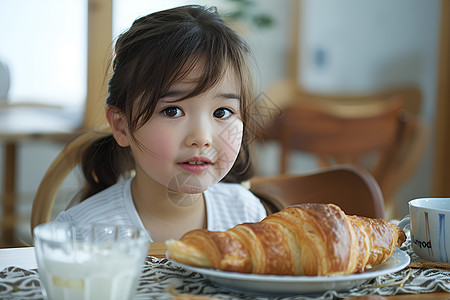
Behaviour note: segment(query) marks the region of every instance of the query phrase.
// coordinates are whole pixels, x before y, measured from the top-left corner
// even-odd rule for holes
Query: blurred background
[[[100,37],[104,31],[111,41],[131,25],[134,19],[151,12],[185,4],[201,4],[217,6],[220,13],[229,16],[232,23],[250,43],[258,66],[255,73],[258,92],[281,110],[288,96],[283,91],[286,82],[299,93],[338,94],[375,94],[396,88],[411,87],[417,88],[421,94],[418,116],[426,126],[428,135],[423,152],[414,163],[418,164],[395,194],[397,217],[408,214],[407,202],[413,198],[431,196],[450,196],[446,182],[450,184],[446,166],[449,162],[442,153],[447,145],[445,133],[449,128],[436,128],[437,124],[446,126],[442,119],[450,116],[447,104],[448,88],[442,87],[442,80],[448,81],[448,54],[442,54],[442,9],[447,0],[343,0],[339,1],[317,0],[220,0],[216,1],[134,0],[1,0],[0,5],[0,88],[0,107],[36,104],[60,109],[64,117],[75,127],[86,121],[85,108],[94,116],[93,124],[98,121],[105,95],[104,76],[110,52],[102,49],[93,62],[88,59],[97,45],[90,35],[93,29]],[[15,179],[17,226],[15,230],[17,238],[13,245],[2,240],[1,246],[17,245],[24,241],[29,241],[29,219],[32,199],[45,172],[64,144],[59,140],[28,138],[17,143],[15,159],[16,165]],[[275,140],[258,140],[256,147],[257,175],[274,175],[279,173],[280,143]],[[315,157],[300,151],[291,151],[287,173],[299,173],[317,168]],[[5,157],[6,133],[0,130],[0,157]],[[68,192],[76,186],[76,173],[73,179],[64,185]],[[28,118],[22,121],[38,125],[49,120]],[[0,127],[6,120],[6,115],[0,112]],[[0,182],[4,182],[7,175],[3,170],[0,174]],[[0,163],[1,171],[9,162],[3,159]],[[98,73],[89,73],[94,63]],[[88,99],[96,101],[98,105],[86,104]],[[69,199],[61,199],[65,204]]]

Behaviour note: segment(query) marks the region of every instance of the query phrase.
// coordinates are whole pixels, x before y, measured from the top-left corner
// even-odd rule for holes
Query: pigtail
[[[111,134],[109,134],[99,138],[86,147],[81,154],[81,162],[80,166],[84,179],[84,186],[77,196],[69,206],[78,203],[126,178],[130,178],[134,169],[134,160],[128,147],[124,148],[119,146]]]

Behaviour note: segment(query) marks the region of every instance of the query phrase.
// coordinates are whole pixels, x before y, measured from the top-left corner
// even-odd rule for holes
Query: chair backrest
[[[250,190],[258,197],[259,197],[269,213],[273,213],[291,205],[302,203],[333,203],[339,206],[346,214],[363,216],[375,218],[384,218],[384,200],[379,185],[371,174],[364,170],[356,167],[348,166],[333,166],[335,167],[321,168],[309,173],[292,175],[287,174],[269,177],[256,177],[250,180]]]
[[[95,130],[88,130],[67,144],[55,159],[46,172],[38,188],[33,201],[31,217],[31,231],[38,224],[50,221],[51,214],[56,197],[61,186],[67,176],[81,161],[81,152],[90,144],[103,136],[110,134],[110,127],[103,127]]]
[[[299,100],[285,106],[280,117],[272,122],[265,133],[267,137],[279,140],[281,145],[280,162],[280,174],[288,173],[289,155],[292,149],[314,154],[317,158],[319,167],[345,164],[361,167],[369,171],[378,182],[383,192],[387,208],[393,217],[395,213],[394,193],[406,180],[412,174],[425,150],[426,144],[426,129],[418,117],[406,110],[404,106],[405,98],[399,95],[383,98],[369,98],[359,101],[355,98],[345,101],[340,98],[333,102],[332,97],[324,99],[315,98]]]
[[[356,107],[307,102],[293,104],[285,109],[282,116],[279,120],[281,130],[280,134],[282,155],[280,169],[280,173],[286,173],[288,152],[292,149],[315,153],[319,159],[320,165],[325,166],[335,164],[349,164],[362,166],[364,156],[370,153],[378,153],[377,160],[374,164],[374,169],[386,159],[386,154],[395,151],[394,147],[401,124],[399,121],[402,113],[402,104],[400,100],[394,99],[394,101],[378,106],[371,107],[367,106]]]

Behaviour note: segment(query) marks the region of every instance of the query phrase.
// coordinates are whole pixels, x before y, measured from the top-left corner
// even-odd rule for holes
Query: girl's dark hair
[[[187,76],[193,68],[203,68],[196,87],[185,98],[191,97],[207,91],[221,79],[228,67],[234,71],[240,84],[240,106],[244,128],[242,145],[236,161],[232,168],[222,181],[229,182],[239,182],[249,179],[253,174],[250,156],[250,142],[253,134],[250,112],[251,102],[254,98],[252,75],[248,59],[250,55],[249,47],[239,35],[222,20],[214,7],[190,5],[153,13],[135,20],[130,29],[120,35],[115,43],[115,55],[112,65],[113,74],[109,81],[107,104],[116,108],[126,117],[131,134],[148,121],[154,112],[158,100],[167,92],[171,85]],[[82,200],[98,192],[115,183],[132,169],[134,163],[129,148],[120,148],[112,137],[108,136],[91,145],[85,154],[82,168],[87,181],[86,189],[81,196]]]

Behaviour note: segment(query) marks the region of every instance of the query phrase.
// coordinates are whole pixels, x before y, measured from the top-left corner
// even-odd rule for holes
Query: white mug
[[[411,237],[411,243],[413,251],[420,257],[428,260],[446,263],[450,263],[450,198],[418,198],[408,202],[409,208],[409,215],[402,219],[398,225],[401,228],[410,227]]]

